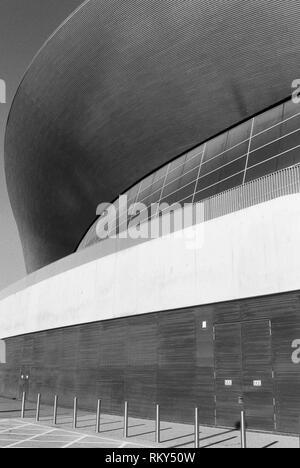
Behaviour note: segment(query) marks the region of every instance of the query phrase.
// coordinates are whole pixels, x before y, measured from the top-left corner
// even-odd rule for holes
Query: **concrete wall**
[[[178,233],[144,243],[81,265],[32,285],[3,299],[0,304],[0,339],[12,336],[78,324],[149,313],[153,312],[296,290],[300,288],[299,266],[300,250],[300,194],[281,198],[186,229],[185,235],[197,234],[199,243],[198,248],[185,238],[179,238]]]

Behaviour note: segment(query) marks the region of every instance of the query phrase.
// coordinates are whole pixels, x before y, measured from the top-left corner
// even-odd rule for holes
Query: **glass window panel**
[[[152,185],[150,185],[150,186],[141,191],[140,192],[138,197],[138,201],[141,201],[147,197],[152,193]]]
[[[163,181],[166,175],[168,168],[169,165],[168,164],[166,165],[157,171],[155,172],[154,176],[153,183],[157,183],[156,182],[161,180],[163,184]]]
[[[151,192],[153,193],[160,192],[162,188],[164,180],[165,179],[160,179],[160,180],[154,183],[151,188],[152,189]]]
[[[180,166],[168,173],[165,183],[165,185],[166,185],[173,181],[180,179],[182,175],[184,170],[184,166],[182,165]]]
[[[144,203],[144,200],[150,196],[150,195],[155,194],[157,194],[158,198],[161,191],[162,187],[162,186],[163,180],[159,181],[154,184],[147,189],[140,193],[139,200],[140,201]]]
[[[247,154],[248,150],[248,140],[232,148],[228,148],[223,151],[219,156],[211,159],[210,160],[206,158],[201,167],[201,176],[213,171],[227,163],[234,160]]]
[[[220,176],[219,171],[216,171],[212,173],[200,178],[197,183],[196,191],[198,192],[198,191],[208,187],[215,184],[219,182],[220,178]]]
[[[186,162],[190,160],[191,159],[195,159],[193,158],[198,157],[202,155],[204,149],[204,145],[201,145],[188,152],[186,156]]]
[[[284,137],[280,140],[280,153],[293,148],[299,145],[300,145],[300,130],[295,133],[294,133],[291,135]]]
[[[180,178],[165,186],[163,192],[163,197],[164,197],[180,189],[186,185],[193,182],[195,184],[198,174],[198,168],[195,168],[195,169],[187,174],[184,175]]]
[[[197,168],[199,171],[199,167],[201,163],[203,153],[201,152],[197,154],[195,154],[193,158],[187,159],[184,165],[184,173],[186,173],[190,171],[195,168]]]
[[[247,154],[248,154],[248,149],[249,143],[247,141],[242,144],[236,147],[225,152],[223,155],[216,159],[217,162],[219,159],[219,167],[216,169],[221,172],[223,171],[227,174],[232,174],[240,170],[245,167]],[[213,161],[206,163],[203,172],[201,168],[201,176],[208,172],[214,166]],[[237,171],[231,168],[235,165],[239,168]],[[222,172],[219,179],[223,179]]]
[[[207,174],[218,170],[220,165],[220,161],[219,158],[216,158],[212,160],[201,165],[200,177],[201,177]]]
[[[134,220],[138,218],[140,222],[146,221],[148,219],[150,210],[146,209],[144,209],[140,211],[134,216],[131,216],[130,221]]]
[[[241,185],[242,185],[244,176],[244,171],[242,171],[242,172],[231,177],[223,181],[218,184],[218,192],[216,193],[221,193],[228,190],[232,189]]]
[[[254,135],[271,127],[272,126],[277,124],[282,121],[283,115],[283,107],[284,106],[280,105],[256,117],[255,117],[254,121],[253,134]]]
[[[227,137],[228,133],[223,134],[219,136],[220,137],[215,138],[207,143],[206,148],[205,154],[203,159],[203,163],[211,159],[216,157],[216,156],[221,154],[226,148],[227,141]]]
[[[126,193],[128,197],[128,200],[135,200],[136,197],[139,189],[139,185],[141,184],[137,184],[133,187],[127,192]]]
[[[285,154],[278,157],[277,160],[277,170],[280,170],[294,165],[300,163],[300,147],[296,149],[292,150]]]
[[[241,173],[233,176],[226,180],[222,181],[219,183],[213,186],[200,191],[200,192],[196,193],[195,198],[195,202],[199,202],[216,195],[220,193],[238,186],[242,184],[243,180],[243,173]]]
[[[229,162],[237,159],[240,157],[247,155],[248,151],[249,144],[249,140],[247,140],[247,141],[225,152],[221,157],[221,162],[220,166]]]
[[[238,165],[243,164],[238,161],[243,161],[247,154],[248,148],[248,142],[246,142],[241,145],[235,148],[225,152],[222,156],[206,163],[201,166],[200,179],[204,175],[212,172],[213,171],[217,171],[217,172],[222,170],[222,166],[227,165],[231,161],[236,161]],[[227,166],[225,166],[225,169],[228,173],[228,168],[226,169]]]
[[[245,156],[225,165],[223,165],[223,167],[211,172],[204,176],[202,174],[202,170],[199,180],[199,185],[203,186],[207,186],[220,180],[241,170],[245,168],[246,160],[246,154]]]
[[[277,169],[277,158],[276,158],[263,163],[248,169],[246,173],[246,177],[245,182],[248,182],[256,179],[276,171]]]
[[[214,185],[210,187],[202,190],[195,194],[195,200],[194,198],[195,203],[202,201],[217,194],[218,189],[217,185]]]
[[[180,182],[181,182],[180,187],[184,187],[186,185],[190,183],[194,183],[195,184],[197,180],[199,170],[197,166],[196,168],[186,174],[183,175]]]
[[[283,118],[284,120],[289,118],[300,113],[300,105],[298,104],[293,103],[292,99],[289,99],[283,106],[283,113],[284,111]]]
[[[181,200],[185,199],[190,196],[192,196],[194,192],[195,184],[193,183],[187,186],[168,196],[164,197],[161,201],[163,203],[167,203],[171,204],[179,202]]]
[[[281,124],[282,131],[282,135],[284,135],[292,132],[300,128],[300,115],[296,116],[294,116],[294,117]]]
[[[249,167],[262,162],[280,153],[280,140],[277,141],[263,148],[250,153],[249,157],[248,166]]]
[[[149,206],[153,203],[155,203],[159,202],[160,198],[160,192],[155,192],[157,193],[152,194],[144,200],[141,202],[147,206]]]
[[[140,190],[141,192],[147,188],[147,187],[151,186],[154,178],[154,174],[152,173],[151,175],[147,177],[141,182],[141,186]]]
[[[186,158],[186,154],[184,154],[184,155],[176,159],[170,163],[170,167],[169,171],[172,171],[178,167],[183,165],[185,162]]]
[[[227,178],[237,173],[245,170],[246,160],[247,162],[247,156],[245,155],[244,157],[237,160],[223,167],[219,172],[220,175],[219,180],[222,180]]]
[[[278,155],[290,149],[292,149],[296,146],[300,145],[300,131],[296,133],[285,137],[284,137],[277,141],[265,147],[250,154],[249,159],[248,168],[263,161],[269,159]]]
[[[163,192],[162,196],[164,197],[180,189],[181,187],[181,179],[178,179],[165,186]]]
[[[250,138],[251,129],[252,125],[252,119],[250,119],[250,120],[232,129],[228,132],[227,142],[226,149],[231,148]]]
[[[251,139],[251,148],[250,146],[251,151],[259,148],[278,139],[282,136],[282,125],[277,125],[277,126],[270,129],[256,136]]]

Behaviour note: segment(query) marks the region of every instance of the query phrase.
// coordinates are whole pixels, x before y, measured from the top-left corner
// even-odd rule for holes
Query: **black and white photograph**
[[[253,449],[300,448],[300,1],[289,0],[0,0],[0,448],[100,448],[100,462],[109,465],[201,464],[200,450],[220,448]]]

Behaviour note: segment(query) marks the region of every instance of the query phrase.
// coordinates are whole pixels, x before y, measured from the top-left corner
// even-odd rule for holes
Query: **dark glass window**
[[[282,131],[282,135],[287,135],[285,134],[291,133],[299,129],[300,127],[300,115],[296,116],[295,116],[287,120],[281,124]]]
[[[185,163],[184,166],[184,173],[186,173],[196,168],[199,170],[199,167],[201,163],[203,155],[203,151],[198,151],[198,153],[192,155],[194,156],[192,157],[187,158]]]
[[[131,202],[136,200],[136,198],[139,188],[140,184],[138,184],[133,187],[127,192],[128,200],[131,201]]]
[[[267,174],[271,173],[277,170],[277,159],[273,159],[248,169],[246,173],[246,177],[245,181],[246,183],[266,175]]]
[[[255,150],[260,148],[279,139],[282,135],[282,125],[278,125],[270,129],[252,138],[250,148],[251,150]]]
[[[228,132],[227,141],[227,148],[231,148],[237,145],[238,145],[246,140],[249,140],[251,131],[252,123],[252,119],[232,129]]]
[[[194,192],[195,185],[196,184],[192,183],[174,193],[164,197],[162,200],[162,203],[167,203],[172,204],[178,202],[187,198],[187,197],[192,196]]]
[[[300,146],[300,131],[288,136],[284,136],[280,139],[270,144],[259,150],[252,152],[249,157],[248,167],[255,165],[264,161],[272,158],[276,159],[277,156],[290,150],[296,147],[296,146]],[[284,155],[281,156],[284,157]]]
[[[300,148],[296,148],[298,149],[291,150],[287,153],[278,157],[277,160],[277,170],[285,169],[286,168],[300,163]]]
[[[216,138],[215,138],[207,143],[203,160],[203,164],[210,160],[217,157],[218,156],[222,153],[223,153],[226,148],[227,138],[228,133],[224,133],[226,134],[221,135]]]
[[[174,169],[169,171],[165,181],[165,185],[167,185],[171,182],[180,179],[184,171],[184,165],[181,165]]]
[[[186,174],[184,174],[179,178],[171,183],[165,186],[163,192],[163,198],[168,195],[174,192],[180,190],[178,189],[183,188],[188,184],[192,183],[195,185],[198,174],[198,168],[195,168],[195,169]]]
[[[221,169],[219,171],[220,178],[218,179],[221,181],[230,177],[242,171],[245,171],[245,167],[247,159],[247,155],[242,156],[244,157],[238,159],[235,161],[228,164]]]
[[[186,157],[186,154],[174,160],[170,163],[169,172],[173,171],[175,169],[184,164],[187,156]]]
[[[278,106],[254,118],[253,135],[255,135],[261,132],[270,128],[270,127],[275,125],[279,123],[283,120],[283,106]]]
[[[243,173],[241,173],[233,176],[217,184],[207,188],[203,189],[195,194],[195,202],[199,202],[213,196],[217,195],[217,194],[235,187],[241,185],[243,181]]]
[[[300,113],[300,104],[295,104],[290,98],[283,106],[283,120],[285,120]]]
[[[257,150],[254,151],[249,154],[248,167],[258,164],[266,160],[271,158],[276,155],[280,154],[280,140],[277,141],[266,146],[261,149]]]

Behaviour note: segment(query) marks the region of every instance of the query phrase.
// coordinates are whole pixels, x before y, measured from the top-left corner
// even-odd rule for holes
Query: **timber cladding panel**
[[[96,398],[102,398],[104,411],[121,415],[125,399],[129,402],[130,415],[151,418],[155,415],[155,402],[161,405],[162,419],[192,423],[195,405],[199,407],[201,424],[226,426],[231,427],[237,425],[242,402],[247,412],[248,426],[253,429],[297,433],[300,413],[300,364],[292,360],[293,342],[300,339],[300,292],[294,292],[266,297],[261,297],[225,303],[150,314],[82,325],[6,339],[6,364],[0,364],[0,395],[17,398],[25,387],[20,378],[22,373],[29,375],[28,396],[30,400],[35,400],[37,393],[41,393],[44,402],[52,403],[54,394],[58,394],[61,406],[71,406],[75,394],[79,399],[80,408],[95,410]]]

